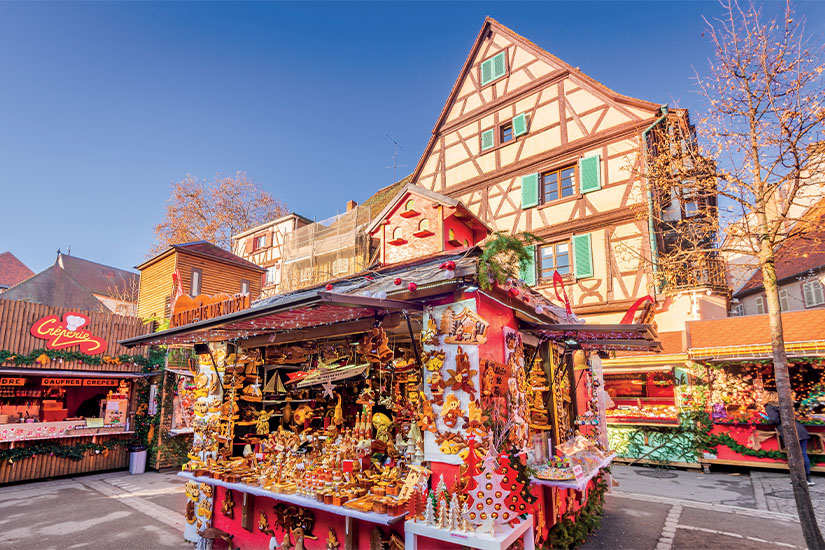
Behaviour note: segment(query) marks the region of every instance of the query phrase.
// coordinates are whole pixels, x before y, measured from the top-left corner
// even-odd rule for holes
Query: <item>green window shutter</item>
[[[576,278],[583,278],[594,277],[591,241],[591,234],[582,234],[572,236],[572,243],[574,266],[574,273]]]
[[[529,286],[535,286],[536,282],[535,252],[535,245],[529,245],[524,248],[530,253],[530,260],[528,265],[522,268],[520,265],[520,272],[519,277]]]
[[[487,84],[493,80],[493,66],[492,59],[485,61],[481,64],[481,85],[483,86]]]
[[[505,75],[506,71],[506,61],[505,52],[501,52],[492,58],[493,68],[493,80],[497,79]]]
[[[538,206],[538,198],[539,176],[538,172],[533,174],[528,175],[521,177],[522,195],[522,209]]]
[[[527,121],[526,116],[523,112],[512,119],[513,135],[516,137],[523,135],[527,133]]]
[[[597,154],[580,159],[579,163],[580,179],[581,177],[580,188],[580,193],[586,193],[601,189],[600,160],[600,156]]]
[[[494,130],[490,129],[481,133],[481,150],[483,151],[492,148],[494,145]]]

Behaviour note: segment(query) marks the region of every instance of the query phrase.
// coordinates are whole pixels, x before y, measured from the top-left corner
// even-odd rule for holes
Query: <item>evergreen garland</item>
[[[787,461],[787,456],[785,452],[777,450],[754,449],[738,443],[734,438],[727,434],[715,434],[711,436],[712,446],[723,445],[735,452],[743,455],[761,458],[767,458],[783,460]],[[809,455],[810,462],[814,465],[825,461],[825,456],[821,455]]]
[[[491,240],[484,245],[479,261],[479,284],[484,289],[490,289],[494,283],[503,284],[509,276],[516,279],[520,278],[520,270],[525,269],[534,261],[534,255],[526,248],[532,244],[544,242],[534,234],[528,232],[512,235],[502,231],[497,231],[491,236]]]
[[[110,449],[119,446],[129,446],[134,442],[129,439],[117,439],[99,443],[86,443],[74,445],[63,445],[55,443],[40,442],[25,446],[8,449],[0,449],[0,461],[7,461],[11,464],[21,460],[39,455],[47,455],[70,459],[76,461],[83,459],[87,451],[93,451],[97,454],[102,453],[107,454]]]
[[[575,512],[568,512],[563,515],[559,522],[550,528],[546,542],[542,547],[543,550],[568,550],[576,547],[585,542],[586,538],[599,527],[604,513],[604,496],[607,486],[602,473],[594,479],[595,486],[589,491],[587,503]]]
[[[52,361],[61,360],[67,362],[79,361],[89,365],[110,365],[133,364],[145,367],[153,365],[152,359],[139,355],[131,355],[125,354],[113,357],[106,355],[90,355],[77,351],[57,350],[37,349],[28,354],[15,353],[4,349],[0,351],[0,364],[10,363],[19,366],[37,364],[39,358],[44,355]]]

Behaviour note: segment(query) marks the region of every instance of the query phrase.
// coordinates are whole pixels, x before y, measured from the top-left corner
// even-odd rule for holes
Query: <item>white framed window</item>
[[[760,296],[757,296],[755,300],[756,309],[756,313],[759,314],[763,314],[766,312],[765,305],[765,301],[764,297]]]
[[[825,295],[822,284],[818,280],[806,281],[802,286],[805,305],[806,308],[809,308],[825,304]]]
[[[259,250],[265,248],[266,244],[266,235],[259,235],[254,238],[253,245],[253,250]]]
[[[249,280],[241,280],[240,290],[241,294],[248,294],[250,290],[250,284]]]
[[[787,291],[783,289],[784,290],[779,290],[779,294],[780,310],[784,312],[790,311],[789,296]]]
[[[193,268],[191,273],[190,294],[191,298],[200,295],[202,286],[202,270],[197,268]]]
[[[731,307],[731,316],[744,316],[745,312],[744,311],[744,306],[741,302],[737,304],[733,304]]]
[[[276,264],[277,265],[267,268],[265,281],[266,285],[272,285],[278,283],[278,278],[280,265]]]

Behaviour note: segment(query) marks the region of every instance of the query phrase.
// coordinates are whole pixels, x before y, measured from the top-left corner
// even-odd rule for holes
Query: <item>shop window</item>
[[[785,312],[790,311],[789,302],[789,296],[786,290],[780,290],[779,293],[780,311]]]
[[[570,264],[569,243],[565,241],[539,247],[539,253],[538,257],[539,265],[539,277],[541,280],[548,281],[552,279],[554,271],[558,271],[560,275],[565,276],[570,274]]]
[[[807,308],[813,307],[825,304],[825,297],[822,285],[818,280],[805,282],[802,286],[805,304],[806,309]]]
[[[765,309],[765,302],[764,297],[760,296],[757,296],[755,300],[756,309],[756,313],[759,314],[764,314],[766,310]]]
[[[300,271],[300,283],[305,283],[311,281],[312,277],[312,270],[311,266],[306,268],[302,268]]]
[[[201,294],[202,284],[202,270],[197,268],[192,268],[191,276],[190,289],[190,296],[195,297]]]
[[[546,204],[560,199],[573,196],[576,192],[575,169],[574,165],[541,174],[541,192],[542,202]]]
[[[248,294],[250,291],[250,284],[249,280],[241,280],[240,290],[241,294]]]

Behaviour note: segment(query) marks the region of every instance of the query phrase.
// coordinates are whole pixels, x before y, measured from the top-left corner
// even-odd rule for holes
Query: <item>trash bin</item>
[[[133,475],[137,474],[141,474],[145,472],[147,453],[147,446],[143,445],[139,445],[137,446],[131,446],[129,449],[130,454],[129,461],[129,473]]]

